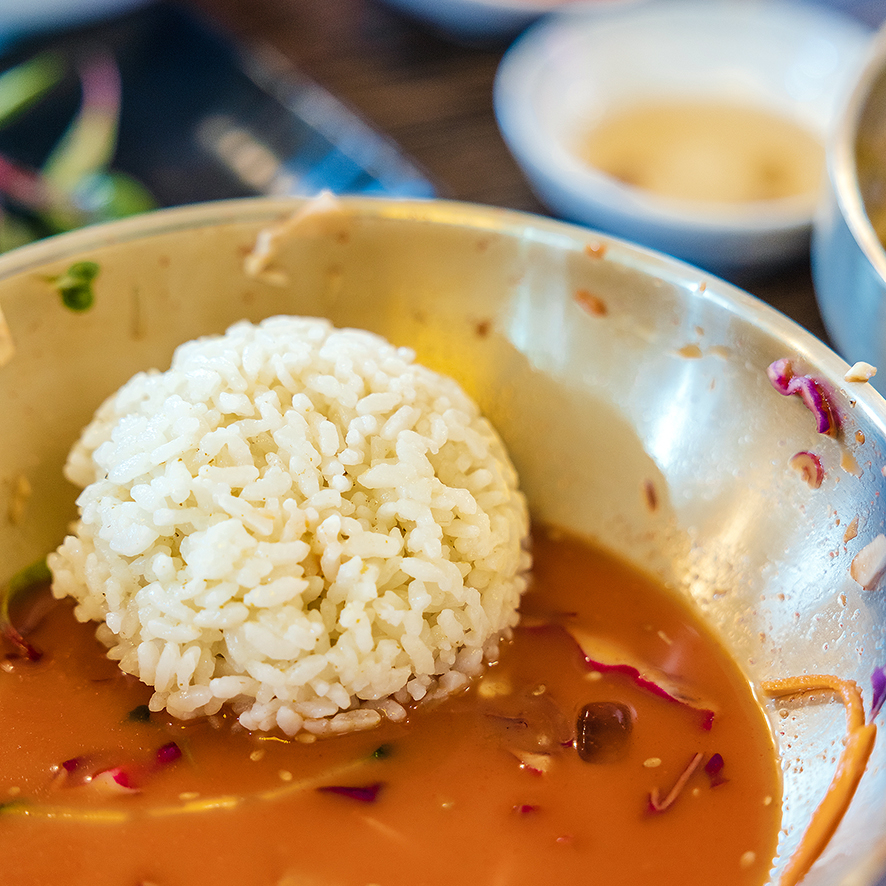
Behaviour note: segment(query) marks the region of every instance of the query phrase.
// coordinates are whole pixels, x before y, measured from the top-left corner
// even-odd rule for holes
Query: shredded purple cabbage
[[[361,802],[370,803],[375,801],[384,784],[380,781],[372,784],[364,786],[344,786],[338,785],[324,786],[317,788],[318,792],[335,794],[347,797]]]
[[[673,691],[632,663],[617,660],[613,654],[613,661],[604,661],[591,655],[588,650],[594,645],[593,638],[588,637],[583,642],[578,630],[555,622],[548,622],[533,626],[530,630],[560,630],[572,640],[589,670],[604,673],[618,673],[628,677],[639,687],[667,701],[681,705],[696,713],[699,717],[699,727],[707,732],[712,728],[716,711],[696,705],[691,699],[681,696],[679,687],[674,687]],[[668,675],[657,671],[656,676],[666,684],[671,681]],[[594,649],[599,655],[599,649]]]
[[[42,659],[43,653],[24,638],[22,634],[10,624],[2,625],[2,632],[8,641],[16,647],[20,656],[30,662],[37,662]]]
[[[872,690],[872,698],[869,719],[871,721],[876,717],[886,700],[886,667],[881,667],[874,670],[871,678]]]
[[[711,788],[716,787],[728,781],[722,774],[724,763],[723,757],[718,753],[714,753],[705,764],[704,769],[709,778]]]
[[[174,742],[169,742],[159,748],[156,754],[156,760],[159,765],[167,765],[176,761],[181,758],[182,752],[178,745]]]
[[[767,375],[774,388],[780,393],[784,395],[788,395],[788,386],[793,376],[793,369],[790,360],[786,358],[782,358],[773,362],[767,369]]]
[[[773,362],[767,369],[767,377],[774,388],[781,394],[785,396],[798,395],[815,417],[817,432],[831,436],[837,429],[837,421],[826,394],[818,381],[808,375],[796,375],[790,359],[782,358]]]
[[[661,685],[642,673],[639,669],[632,665],[619,663],[615,664],[603,662],[593,659],[582,649],[585,660],[590,669],[603,673],[610,672],[619,673],[629,677],[639,687],[663,699],[686,707],[697,712],[700,716],[699,726],[704,730],[709,731],[712,727],[715,715],[713,710],[699,707],[673,694]]]
[[[819,488],[824,478],[824,470],[822,466],[820,458],[814,453],[805,450],[797,453],[789,459],[789,465],[800,473],[805,482],[813,489]]]

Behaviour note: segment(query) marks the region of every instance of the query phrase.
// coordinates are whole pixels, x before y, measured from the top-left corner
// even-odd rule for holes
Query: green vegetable
[[[52,577],[45,558],[26,567],[14,574],[5,587],[0,590],[0,633],[16,646],[25,658],[31,661],[37,661],[42,657],[42,653],[30,644],[12,624],[10,617],[10,607],[15,600],[37,586],[48,582]]]
[[[144,186],[130,176],[111,168],[117,146],[121,101],[121,81],[118,67],[112,55],[99,51],[75,62],[82,92],[79,107],[39,170],[0,153],[0,253],[40,238],[93,223],[116,219],[156,208],[156,202]],[[68,74],[71,63],[62,56],[51,53],[42,53],[0,75],[0,128],[39,101]],[[91,290],[81,282],[62,291],[63,302],[72,310],[84,311],[93,304]]]
[[[151,712],[148,706],[143,704],[137,706],[130,711],[127,716],[127,720],[134,722],[148,722],[150,719]]]
[[[138,181],[125,173],[112,170],[87,175],[79,181],[72,193],[73,203],[93,222],[105,221],[122,218],[156,208],[156,202],[145,187]]]
[[[66,67],[60,57],[53,53],[45,52],[37,55],[0,74],[0,127],[8,123],[39,100],[61,80]]]
[[[72,310],[80,312],[88,310],[94,302],[93,282],[98,275],[100,269],[97,263],[90,261],[83,261],[72,264],[65,273],[53,278],[49,278],[54,287],[58,290],[64,306]]]
[[[5,588],[0,589],[0,620],[5,623],[9,623],[10,619],[9,610],[12,603],[25,593],[39,585],[47,583],[51,580],[51,573],[44,558],[20,570],[11,577]]]
[[[34,241],[44,235],[37,225],[23,218],[5,212],[0,215],[0,252],[5,252]]]

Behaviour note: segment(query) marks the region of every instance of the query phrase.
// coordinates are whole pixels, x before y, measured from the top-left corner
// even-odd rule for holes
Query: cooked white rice
[[[335,329],[325,320],[276,316],[257,325],[239,322],[222,335],[181,345],[168,371],[139,373],[103,404],[70,453],[65,475],[80,487],[80,518],[50,561],[55,596],[75,597],[77,619],[101,621],[97,635],[123,670],[155,688],[149,707],[183,718],[215,713],[228,702],[245,728],[326,734],[372,727],[384,716],[400,720],[411,703],[452,693],[464,687],[518,619],[517,608],[526,583],[528,512],[501,440],[457,383],[413,362],[414,354],[365,331]]]

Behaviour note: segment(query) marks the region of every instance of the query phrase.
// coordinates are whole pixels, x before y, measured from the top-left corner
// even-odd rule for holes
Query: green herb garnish
[[[150,719],[151,712],[148,705],[143,704],[137,706],[130,711],[127,716],[127,720],[133,722],[148,722]]]
[[[91,261],[83,261],[72,264],[66,272],[49,280],[58,291],[65,307],[78,312],[86,311],[94,304],[94,298],[93,283],[99,272],[99,265]]]

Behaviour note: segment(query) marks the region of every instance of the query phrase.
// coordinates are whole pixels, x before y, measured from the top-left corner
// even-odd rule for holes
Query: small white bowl
[[[386,4],[428,24],[448,37],[467,42],[488,42],[505,40],[513,37],[543,15],[586,2],[602,8],[648,1],[644,0],[383,0]]]
[[[822,179],[824,174],[823,143],[862,62],[871,37],[870,29],[847,15],[813,5],[775,0],[665,0],[598,13],[586,7],[548,18],[529,29],[505,54],[496,77],[494,99],[496,116],[504,138],[541,201],[562,217],[600,228],[721,273],[775,264],[806,252],[818,193],[734,203],[677,199],[632,186],[592,167],[577,151],[594,124],[618,111],[645,104],[683,102],[750,108],[797,123],[822,142]]]

